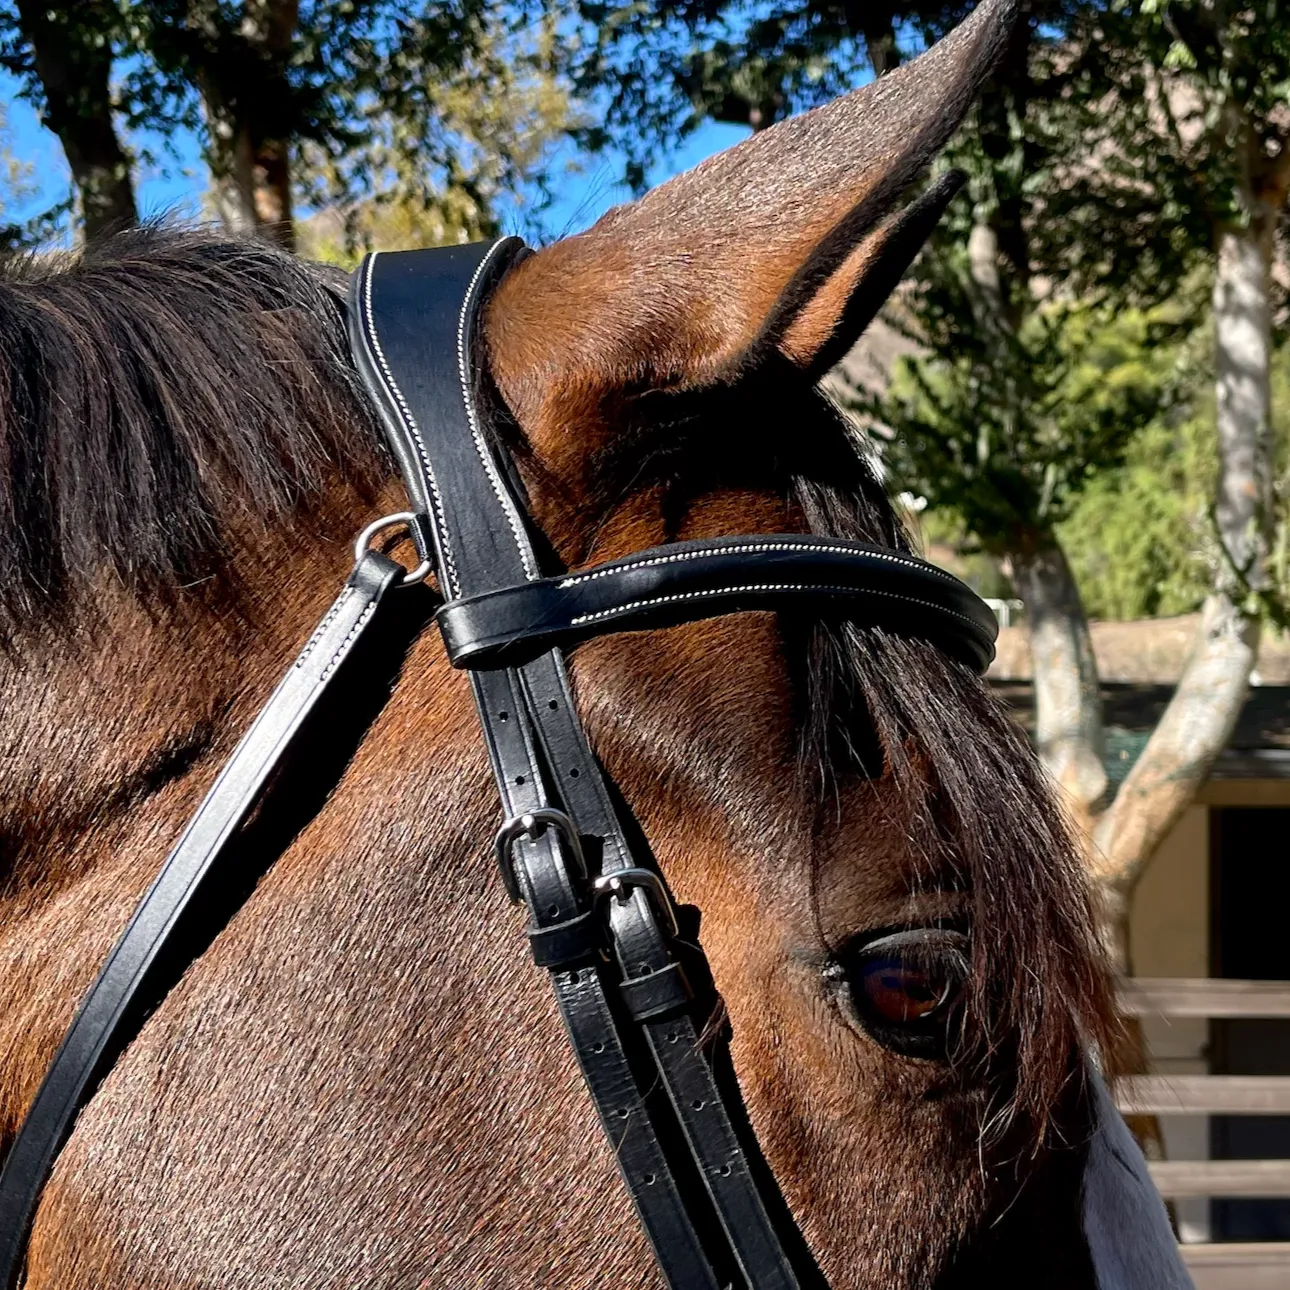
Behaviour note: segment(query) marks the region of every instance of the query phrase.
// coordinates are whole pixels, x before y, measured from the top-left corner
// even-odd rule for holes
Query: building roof
[[[1231,740],[1210,774],[1214,778],[1290,778],[1290,685],[1268,685],[1251,688]],[[1174,686],[1165,683],[1104,683],[1102,687],[1108,773],[1114,782],[1124,779],[1173,695]],[[1033,690],[1029,680],[992,680],[992,689],[1006,701],[1027,731],[1033,733]]]

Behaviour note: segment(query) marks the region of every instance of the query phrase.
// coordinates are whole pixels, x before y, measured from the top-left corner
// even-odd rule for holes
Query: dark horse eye
[[[969,941],[965,933],[951,929],[925,928],[896,932],[850,946],[842,952],[830,975],[845,986],[853,1012],[864,1029],[885,1046],[906,1055],[933,1058],[947,1058],[959,1033],[962,997],[969,964]]]

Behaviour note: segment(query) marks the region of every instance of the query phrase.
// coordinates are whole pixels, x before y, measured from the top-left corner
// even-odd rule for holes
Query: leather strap
[[[994,615],[972,591],[947,572],[915,557],[854,541],[790,535],[767,535],[675,543],[581,571],[527,582],[448,602],[436,615],[453,665],[474,668],[520,663],[552,647],[567,647],[608,632],[649,629],[745,610],[775,609],[794,604],[926,639],[981,673],[991,664],[998,627]]]
[[[355,362],[376,403],[414,508],[434,530],[433,556],[445,599],[506,587],[539,576],[522,516],[488,442],[486,426],[478,411],[473,345],[479,305],[508,266],[528,253],[520,239],[510,237],[496,242],[368,255],[356,273],[350,294],[350,339]]]
[[[525,522],[487,437],[476,403],[474,334],[483,284],[491,282],[522,253],[522,243],[509,239],[489,245],[368,256],[355,276],[351,293],[351,345],[387,428],[404,446],[398,454],[412,504],[427,501],[440,581],[447,596],[474,595],[538,578],[540,571]],[[547,963],[560,1013],[631,1197],[669,1286],[715,1289],[727,1282],[728,1255],[707,1249],[690,1211],[692,1203],[672,1164],[635,1076],[598,962],[583,968]],[[543,767],[557,766],[546,747],[539,756],[531,705],[520,672],[507,668],[471,673],[477,709],[506,818],[513,819],[558,809],[563,799],[553,797]],[[571,841],[549,828],[510,843],[502,857],[530,911],[530,938],[582,917],[586,888],[571,854]]]
[[[768,1207],[764,1192],[776,1188],[772,1173],[764,1169],[760,1184],[748,1166],[758,1149],[738,1134],[729,1111],[740,1095],[733,1082],[723,1095],[691,1012],[675,1006],[632,1008],[652,990],[689,991],[675,947],[661,922],[674,915],[665,886],[660,899],[644,887],[626,887],[626,899],[607,897],[613,946],[622,976],[618,991],[644,1037],[672,1109],[744,1283],[755,1290],[828,1289],[781,1197]],[[608,785],[589,747],[574,708],[563,663],[555,650],[526,665],[522,674],[548,764],[553,767],[569,809],[585,832],[597,838],[602,851],[602,874],[608,878],[643,867],[654,871],[653,857],[629,842],[611,799]],[[681,1002],[672,992],[673,1006]]]
[[[643,872],[654,881],[653,896],[635,882],[607,899],[610,937],[621,975],[612,985],[629,1017],[591,1044],[571,1015],[562,977],[605,991],[601,970],[554,971],[553,980],[571,1038],[612,1143],[642,1110],[654,1116],[637,1127],[654,1143],[678,1140],[690,1158],[688,1165],[642,1174],[618,1152],[621,1171],[670,1286],[737,1281],[757,1290],[786,1290],[819,1280],[812,1264],[799,1279],[762,1201],[691,1017],[679,1005],[687,990],[665,928],[671,899],[644,857],[632,854],[576,715],[559,651],[539,644],[523,666],[471,670],[481,722],[505,809],[512,820],[552,815],[561,805],[573,835],[599,852],[603,879]],[[450,257],[434,251],[370,255],[355,276],[350,337],[387,422],[418,450],[399,453],[401,463],[421,476],[407,481],[410,499],[428,498],[441,575],[447,597],[462,603],[509,603],[512,588],[538,587],[537,598],[550,593],[551,581],[543,583],[524,515],[486,436],[477,404],[472,331],[481,299],[477,284],[496,276],[493,265],[518,256],[513,240]],[[531,943],[549,927],[580,920],[578,866],[567,843],[546,827],[501,856],[515,865],[515,884],[531,909]],[[607,1054],[625,1054],[642,1039],[671,1109],[649,1104],[637,1090],[629,1105],[616,1104],[597,1072]],[[419,303],[434,299],[464,301],[457,318]],[[453,351],[455,373],[433,358]]]
[[[337,598],[230,758],[138,907],[83,1001],[14,1140],[0,1176],[0,1286],[12,1290],[18,1283],[30,1228],[44,1183],[80,1109],[142,1025],[147,1008],[171,989],[188,963],[168,954],[176,928],[187,913],[228,881],[227,868],[236,851],[239,833],[306,722],[344,674],[343,665],[378,622],[389,593],[403,575],[403,568],[377,552],[365,554]]]

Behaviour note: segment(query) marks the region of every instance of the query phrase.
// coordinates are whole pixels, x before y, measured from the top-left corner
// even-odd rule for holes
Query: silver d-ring
[[[354,550],[356,563],[361,562],[376,537],[387,530],[397,527],[410,528],[418,517],[412,512],[399,512],[377,519],[366,527],[356,538]],[[427,559],[414,569],[405,573],[398,585],[403,586],[412,586],[424,582],[434,568],[432,562]]]

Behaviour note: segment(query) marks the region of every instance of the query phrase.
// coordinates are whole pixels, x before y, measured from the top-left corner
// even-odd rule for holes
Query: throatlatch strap
[[[188,961],[173,962],[164,953],[181,918],[217,890],[236,847],[238,834],[311,713],[318,707],[363,637],[374,629],[387,596],[405,570],[379,553],[368,552],[359,563],[340,594],[227,762],[142,901],[83,1001],[17,1135],[0,1174],[0,1285],[8,1290],[17,1285],[30,1228],[42,1188],[78,1112],[144,1021],[144,1005],[167,993]]]
[[[561,1011],[633,1200],[671,1287],[723,1285],[738,1277],[755,1290],[788,1290],[821,1282],[798,1236],[794,1246],[806,1274],[799,1278],[765,1207],[687,1010],[678,966],[651,895],[634,882],[607,899],[611,939],[624,976],[618,984],[633,1030],[642,1035],[673,1109],[666,1135],[679,1138],[726,1238],[722,1241],[695,1202],[695,1183],[683,1184],[668,1163],[651,1110],[634,1081],[624,1086],[616,1072],[629,1070],[621,1032],[604,997],[605,979],[597,966],[550,966]],[[445,596],[463,601],[539,581],[540,573],[524,516],[501,469],[475,403],[473,330],[485,288],[522,250],[513,239],[484,247],[371,255],[360,266],[351,293],[351,337],[360,370],[377,396],[414,500],[426,499]],[[504,808],[513,821],[563,811],[573,822],[574,838],[560,838],[555,828],[520,829],[502,861],[515,864],[516,887],[529,905],[534,943],[563,922],[583,926],[590,885],[578,871],[577,838],[595,839],[604,876],[641,872],[646,860],[632,854],[572,705],[560,653],[547,645],[523,666],[472,670],[476,700]],[[586,994],[594,1003],[596,1026],[572,1009]],[[636,1130],[635,1152],[625,1154],[618,1145],[625,1129]],[[441,307],[450,299],[463,302],[455,318]],[[456,368],[447,371],[443,355],[453,354]]]

